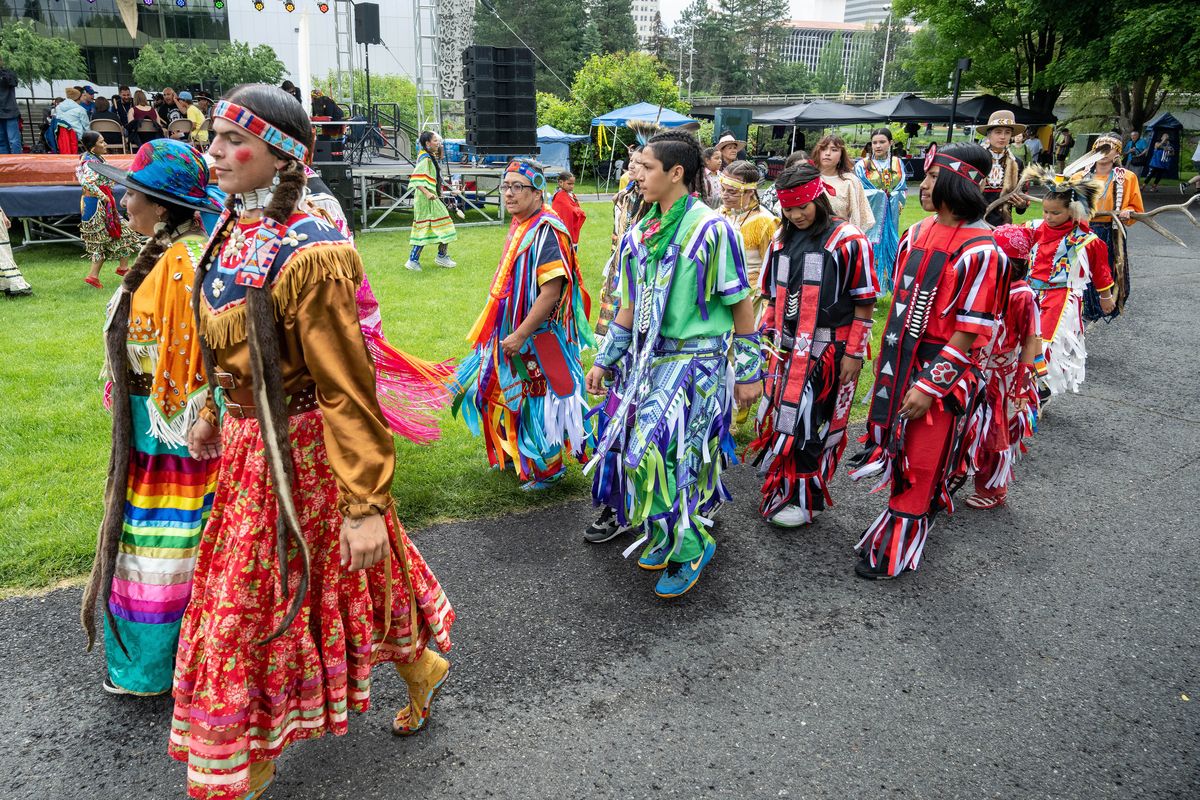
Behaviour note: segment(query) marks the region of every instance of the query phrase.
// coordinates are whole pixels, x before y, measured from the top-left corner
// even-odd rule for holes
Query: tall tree
[[[33,23],[26,20],[9,21],[0,26],[0,59],[31,90],[35,81],[85,77],[86,69],[79,46],[68,39],[41,35],[35,29]]]
[[[765,94],[792,95],[813,93],[814,89],[813,73],[802,62],[780,62],[768,69],[763,79],[761,91]]]
[[[664,24],[660,12],[655,12],[650,38],[644,44],[644,50],[654,56],[668,66],[676,63],[679,51],[676,41],[671,37]]]
[[[851,38],[852,43],[851,47],[852,55],[848,72],[847,86],[850,93],[866,93],[878,90],[880,73],[882,65],[882,46],[878,52],[874,46],[875,40],[874,31],[864,30],[853,34]]]
[[[573,76],[586,59],[589,51],[584,48],[594,43],[587,41],[588,20],[582,3],[556,0],[488,0],[487,4],[481,3],[476,6],[475,44],[502,47],[529,46],[540,59],[537,65],[536,83],[538,91],[548,91],[566,97]]]
[[[587,16],[599,31],[601,43],[601,52],[610,53],[636,51],[639,47],[637,31],[632,14],[631,0],[588,0]]]
[[[817,93],[828,94],[842,92],[845,82],[844,64],[845,41],[841,31],[837,31],[819,53],[815,74],[815,85]]]
[[[750,92],[760,92],[766,72],[780,60],[780,50],[785,32],[780,23],[790,15],[789,0],[719,0],[719,18],[729,37],[747,54],[747,74]]]

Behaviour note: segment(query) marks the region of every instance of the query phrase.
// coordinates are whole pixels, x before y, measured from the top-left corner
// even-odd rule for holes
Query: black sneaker
[[[584,534],[584,540],[589,543],[597,544],[609,541],[617,536],[621,530],[615,511],[610,507],[604,507],[596,521],[587,528]]]
[[[854,569],[857,576],[869,580],[890,580],[896,577],[889,574],[887,568],[885,561],[880,561],[877,566],[872,567],[866,554],[862,554],[856,563]]]

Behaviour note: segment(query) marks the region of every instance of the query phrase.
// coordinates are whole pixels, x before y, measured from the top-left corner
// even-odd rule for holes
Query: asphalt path
[[[1200,484],[1200,325],[1200,231],[1175,218],[1166,223],[1192,245],[1185,251],[1138,225],[1133,229],[1134,285],[1127,316],[1088,333],[1088,379],[1081,394],[1053,401],[1004,508],[987,513],[964,509],[935,525],[921,570],[895,582],[867,583],[854,577],[852,546],[886,501],[839,476],[833,489],[837,506],[806,531],[784,532],[767,527],[754,514],[757,486],[748,468],[730,472],[736,503],[721,514],[716,557],[690,595],[671,604],[652,596],[653,577],[620,557],[621,543],[586,546],[579,536],[591,513],[583,501],[516,517],[437,526],[415,537],[458,610],[451,677],[425,733],[402,741],[388,732],[392,712],[406,701],[397,675],[377,670],[370,712],[352,719],[350,736],[300,744],[285,753],[270,798],[769,798],[1194,798],[1200,795],[1200,666],[1196,515]],[[182,798],[185,768],[165,755],[170,701],[112,697],[101,692],[102,656],[84,653],[77,619],[78,589],[0,602],[0,720],[0,798]]]

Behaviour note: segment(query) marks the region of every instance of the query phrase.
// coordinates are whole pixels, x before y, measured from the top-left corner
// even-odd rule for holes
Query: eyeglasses
[[[533,186],[528,184],[502,183],[498,187],[501,193],[508,193],[517,194],[521,190],[533,190]]]

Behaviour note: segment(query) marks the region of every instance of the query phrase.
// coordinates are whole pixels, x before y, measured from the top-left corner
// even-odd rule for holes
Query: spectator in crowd
[[[94,115],[95,109],[96,92],[94,88],[88,84],[82,87],[78,87],[81,93],[81,96],[78,102],[80,106],[84,109],[90,118]]]
[[[1146,179],[1145,185],[1149,192],[1157,192],[1160,179],[1170,170],[1174,163],[1175,149],[1171,142],[1169,133],[1164,132],[1155,144],[1145,175]]]
[[[162,127],[156,107],[151,104],[143,90],[138,90],[133,97],[132,105],[127,116],[127,128],[129,132],[131,142],[138,147],[145,143],[163,137]],[[155,130],[151,131],[140,131],[142,120],[149,120],[154,124]]]
[[[748,157],[744,149],[745,142],[738,140],[730,130],[726,130],[721,133],[719,140],[715,146],[721,158],[722,167],[727,165],[737,160],[747,160]]]
[[[171,122],[185,118],[183,113],[178,106],[178,96],[174,89],[170,87],[165,87],[162,92],[160,101],[156,108],[160,127],[164,130],[168,128]]]
[[[702,153],[704,167],[703,202],[711,208],[718,209],[722,207],[719,173],[722,167],[722,156],[714,147],[708,147]]]
[[[1139,168],[1145,166],[1147,158],[1149,142],[1142,138],[1140,132],[1135,130],[1131,132],[1130,137],[1124,146],[1123,151],[1124,162],[1126,167],[1135,167]]]
[[[50,106],[44,109],[39,134],[44,147],[44,152],[49,153],[57,153],[56,130],[56,126],[55,115],[57,107],[64,99],[60,97],[55,97]]]
[[[1056,162],[1058,172],[1061,173],[1064,169],[1072,148],[1074,147],[1075,141],[1071,132],[1065,127],[1061,127],[1054,141],[1054,158]]]
[[[213,105],[213,101],[210,96],[202,92],[197,92],[194,96],[194,103],[206,119],[210,118]]]
[[[325,117],[334,121],[340,121],[344,119],[344,113],[337,103],[331,98],[325,95],[320,89],[314,88],[311,93],[313,118]],[[318,126],[318,138],[327,140],[339,137],[345,128],[329,126]]]
[[[302,103],[302,98],[299,90],[292,81],[286,80],[281,84],[281,88],[286,92],[294,97],[296,101]]]
[[[77,155],[79,148],[79,141],[90,125],[90,119],[85,109],[80,105],[81,91],[73,87],[65,89],[66,98],[55,107],[55,135],[57,150],[60,154]]]
[[[1181,183],[1179,188],[1182,193],[1186,193],[1187,187],[1194,187],[1200,192],[1200,140],[1198,140],[1196,148],[1191,157],[1192,167],[1198,174],[1194,176],[1185,183]]]
[[[2,59],[0,59],[0,154],[20,154],[22,151],[19,114],[15,91],[19,84],[19,80],[14,72],[6,67]]]
[[[1025,142],[1029,157],[1025,164],[1027,165],[1039,163],[1043,148],[1041,140],[1037,134],[1035,129],[1032,128],[1025,134],[1027,138]]]
[[[120,85],[116,98],[112,100],[111,107],[123,124],[129,119],[129,113],[133,106],[133,100],[130,87],[126,85]]]
[[[112,108],[108,99],[101,96],[95,99],[95,110],[92,116],[92,121],[101,120],[108,120],[125,127],[125,122]],[[115,147],[119,148],[123,146],[123,135],[119,132],[100,132],[109,148]]]
[[[193,128],[189,136],[192,142],[199,145],[206,145],[209,137],[208,131],[203,128],[205,117],[203,113],[193,102],[193,96],[189,91],[179,92],[177,103],[185,118],[192,123]]]
[[[1022,166],[1028,166],[1031,162],[1028,144],[1023,133],[1018,133],[1013,136],[1010,152],[1020,160]]]

